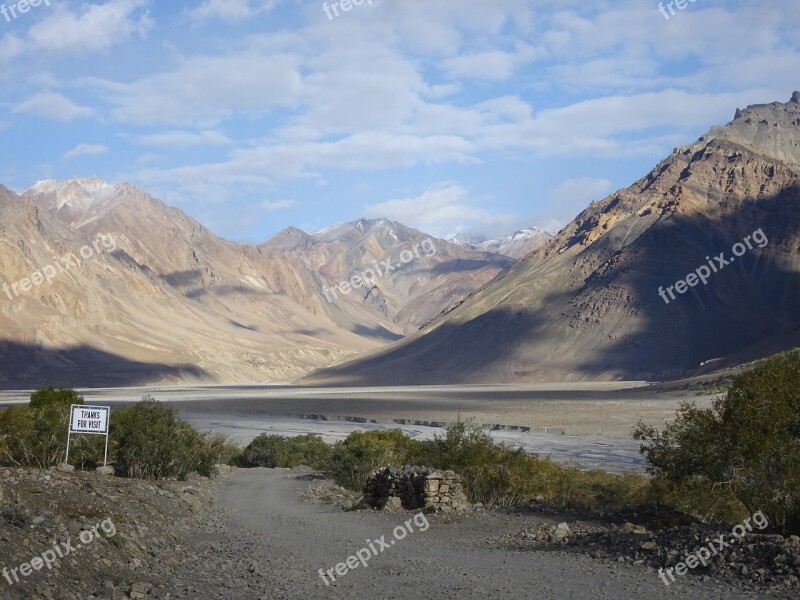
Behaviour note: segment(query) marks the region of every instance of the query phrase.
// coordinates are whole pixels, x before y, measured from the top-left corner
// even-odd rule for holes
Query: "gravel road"
[[[367,568],[360,565],[327,587],[317,572],[321,568],[329,570],[383,535],[387,544],[394,539],[393,531],[414,515],[366,511],[345,512],[335,506],[300,502],[299,490],[309,484],[310,475],[286,470],[252,469],[239,471],[225,486],[219,498],[227,543],[239,539],[248,560],[258,564],[263,588],[236,597],[282,599],[396,599],[419,598],[456,599],[594,599],[627,600],[670,598],[704,599],[709,598],[764,598],[764,594],[748,595],[713,580],[706,584],[688,576],[667,588],[651,568],[602,561],[558,550],[512,550],[496,542],[506,533],[516,532],[538,522],[558,522],[543,516],[484,512],[463,516],[429,515],[429,528],[411,522],[412,532],[371,559]]]

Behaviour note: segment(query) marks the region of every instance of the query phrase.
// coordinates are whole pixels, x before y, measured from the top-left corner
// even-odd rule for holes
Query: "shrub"
[[[378,469],[384,466],[405,464],[409,462],[417,442],[408,437],[400,430],[356,432],[349,435],[346,440],[335,444],[329,464],[329,468],[337,482],[344,487],[358,491],[362,489],[368,477]]]
[[[632,475],[620,476],[597,471],[589,472],[559,466],[549,459],[540,459],[535,455],[497,443],[478,425],[460,420],[449,425],[443,435],[438,435],[431,441],[412,440],[400,430],[386,431],[356,432],[334,447],[330,468],[338,483],[351,489],[361,490],[368,477],[382,466],[411,464],[455,471],[462,475],[466,495],[470,501],[492,505],[515,506],[540,497],[564,507],[589,509],[618,507],[643,498],[649,485],[646,478]]]
[[[305,465],[315,469],[325,468],[333,452],[332,447],[324,442],[320,437],[310,434],[289,438],[276,435],[262,434],[257,437],[245,448],[240,460],[241,465],[245,467],[293,468],[299,465]]]
[[[112,413],[110,430],[114,459],[123,464],[128,477],[155,478],[177,477],[183,480],[192,470],[208,477],[213,466],[227,450],[224,436],[201,433],[179,418],[175,409],[155,401],[152,397],[145,396],[141,402]]]
[[[47,468],[61,463],[66,453],[69,412],[70,404],[83,404],[83,399],[74,390],[46,388],[38,390],[32,394],[29,406],[13,407],[0,413],[0,463],[7,465]],[[70,451],[71,463],[78,465],[83,465],[102,456],[102,443],[93,436],[75,436],[72,441]]]
[[[69,407],[74,404],[81,405],[84,403],[83,397],[79,396],[75,390],[64,388],[56,389],[52,387],[42,388],[37,390],[31,395],[29,404],[30,408],[41,408],[49,406]]]
[[[639,423],[633,437],[644,442],[640,448],[648,462],[650,472],[677,485],[687,484],[730,493],[750,514],[760,510],[766,515],[774,529],[783,533],[800,532],[800,352],[794,351],[767,359],[750,371],[735,378],[726,395],[714,401],[709,409],[700,409],[692,404],[685,404],[678,410],[677,418],[662,431]]]

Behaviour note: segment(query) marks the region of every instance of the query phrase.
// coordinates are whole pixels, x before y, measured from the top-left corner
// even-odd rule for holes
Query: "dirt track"
[[[476,516],[454,517],[430,516],[430,528],[423,532],[413,525],[414,532],[370,560],[366,569],[360,565],[328,587],[319,576],[317,570],[333,568],[373,540],[385,535],[387,542],[393,539],[393,529],[410,518],[410,514],[393,514],[371,511],[344,512],[334,507],[299,502],[297,489],[307,484],[308,476],[281,470],[254,469],[240,471],[223,489],[220,505],[225,507],[228,539],[240,531],[243,538],[259,537],[256,561],[268,567],[264,580],[267,587],[259,597],[281,599],[376,599],[434,598],[468,600],[503,598],[508,600],[537,598],[559,600],[592,598],[622,600],[673,598],[760,598],[764,595],[747,595],[714,581],[705,584],[687,577],[667,588],[650,568],[602,561],[560,551],[514,551],[494,543],[504,534],[518,531],[544,518],[531,515],[511,515],[489,512]]]

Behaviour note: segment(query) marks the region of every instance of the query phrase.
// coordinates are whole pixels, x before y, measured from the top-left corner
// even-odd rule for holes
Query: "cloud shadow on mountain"
[[[190,378],[212,380],[211,376],[202,368],[188,364],[170,365],[135,361],[85,345],[62,349],[54,349],[32,344],[24,344],[8,341],[0,341],[0,389],[25,389],[46,386],[85,387],[118,387],[150,384],[172,379],[178,381]]]

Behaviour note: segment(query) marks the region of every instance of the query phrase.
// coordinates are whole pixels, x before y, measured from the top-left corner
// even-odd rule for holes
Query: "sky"
[[[556,232],[590,203],[638,180],[676,147],[694,141],[714,124],[731,121],[737,106],[787,100],[800,85],[800,6],[796,0],[681,0],[670,9],[651,0],[363,0],[359,3],[288,0],[34,0],[35,6],[0,0],[0,183],[20,193],[41,179],[98,176],[112,183],[131,182],[170,205],[180,208],[223,238],[258,244],[290,225],[312,232],[337,222],[384,216],[444,238],[459,233],[490,238],[533,224]]]

